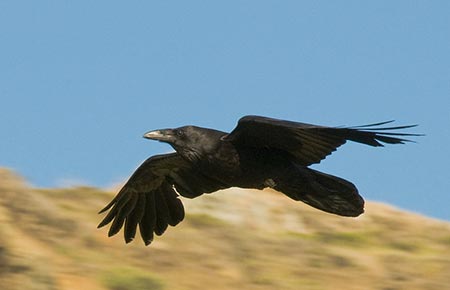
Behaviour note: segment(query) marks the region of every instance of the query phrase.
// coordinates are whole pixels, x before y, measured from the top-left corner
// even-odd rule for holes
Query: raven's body
[[[193,126],[186,126],[174,129],[157,130],[146,133],[143,137],[169,143],[177,152],[150,157],[139,167],[119,193],[101,212],[111,209],[99,226],[113,222],[108,235],[115,235],[125,223],[124,233],[126,242],[133,240],[138,224],[144,243],[149,244],[153,239],[153,233],[160,235],[165,231],[168,225],[174,226],[184,218],[184,209],[177,193],[185,197],[194,198],[200,195],[231,187],[263,189],[269,187],[285,194],[295,200],[299,200],[321,210],[343,216],[357,216],[364,212],[364,201],[353,184],[343,179],[313,170],[306,166],[319,162],[348,140],[375,146],[384,146],[379,142],[390,143],[402,143],[407,140],[398,137],[412,134],[385,132],[388,130],[408,128],[412,126],[381,128],[372,128],[383,123],[351,128],[333,128],[253,116],[246,116],[241,119],[237,127],[230,133]]]

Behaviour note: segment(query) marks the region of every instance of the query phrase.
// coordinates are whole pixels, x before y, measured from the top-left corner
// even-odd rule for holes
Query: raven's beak
[[[161,129],[163,130],[158,130],[150,131],[144,134],[143,137],[147,139],[158,140],[158,141],[167,142],[173,140],[174,134],[173,130],[171,129]]]

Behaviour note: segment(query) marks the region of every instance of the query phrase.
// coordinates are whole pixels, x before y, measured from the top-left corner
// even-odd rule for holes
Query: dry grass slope
[[[381,204],[369,203],[363,216],[355,219],[343,218],[323,213],[269,191],[248,191],[233,189],[201,197],[195,200],[184,200],[187,210],[186,220],[175,228],[170,228],[164,236],[157,239],[150,247],[146,247],[138,240],[126,246],[121,237],[106,238],[106,229],[96,230],[100,218],[96,213],[115,193],[87,187],[42,190],[28,187],[20,177],[5,169],[0,169],[0,289],[69,289],[98,290],[152,289],[156,290],[199,289],[247,289],[251,290],[278,289],[377,289],[382,290],[417,289],[450,289],[450,224],[409,213]]]

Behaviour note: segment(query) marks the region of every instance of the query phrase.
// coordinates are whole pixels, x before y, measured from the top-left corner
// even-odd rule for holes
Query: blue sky
[[[126,1],[0,1],[0,166],[13,168],[35,186],[48,187],[79,183],[105,187],[125,180],[144,159],[153,154],[168,152],[169,146],[142,139],[142,134],[148,130],[192,124],[232,131],[238,118],[249,113],[325,125],[356,125],[394,119],[400,124],[421,124],[414,132],[426,133],[426,137],[417,138],[418,143],[377,148],[354,144],[345,145],[315,168],[353,181],[366,199],[386,202],[402,208],[450,221],[449,143],[450,138],[450,1]]]

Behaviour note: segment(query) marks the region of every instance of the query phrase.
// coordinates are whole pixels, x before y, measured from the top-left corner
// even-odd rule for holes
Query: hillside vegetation
[[[450,289],[450,223],[435,220],[376,203],[367,203],[365,214],[358,218],[343,218],[321,212],[274,192],[232,189],[191,200],[184,199],[187,215],[184,221],[175,228],[171,228],[161,237],[157,237],[150,247],[145,247],[139,238],[125,246],[122,236],[107,237],[107,229],[95,229],[102,216],[96,214],[116,192],[86,187],[49,189],[29,188],[22,179],[6,169],[0,169],[0,289],[53,289],[112,290],[141,289],[157,290],[222,289],[260,290],[287,289],[378,289],[382,290],[413,289]]]

